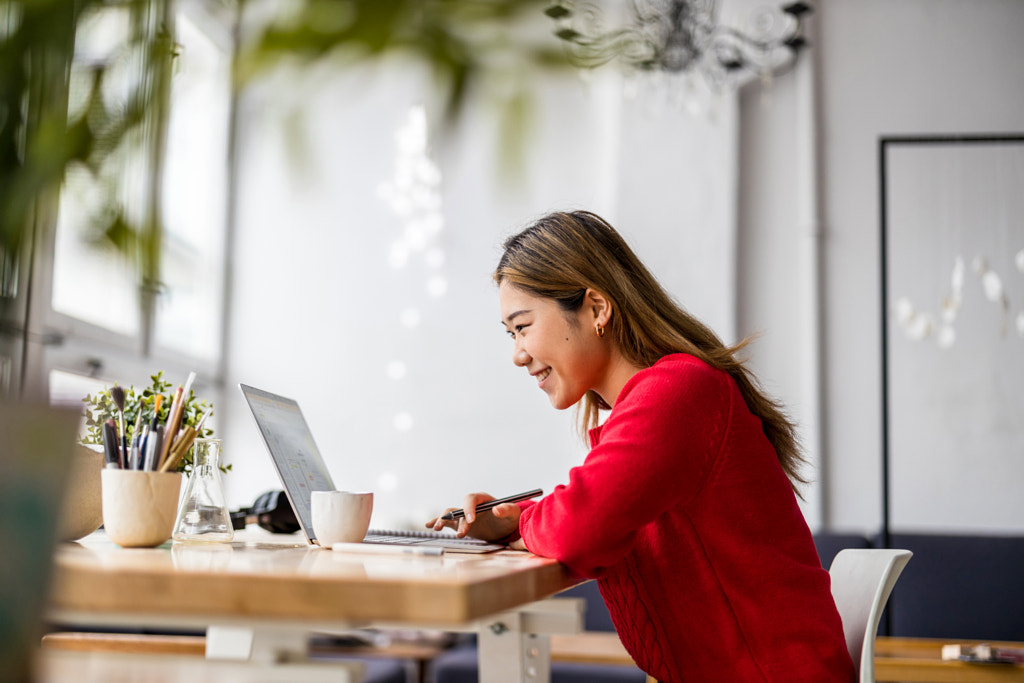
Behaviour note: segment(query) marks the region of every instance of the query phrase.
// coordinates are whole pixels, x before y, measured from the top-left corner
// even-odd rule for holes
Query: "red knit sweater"
[[[596,578],[622,642],[641,668],[664,683],[772,681],[822,683],[854,681],[855,674],[830,588],[829,574],[821,567],[813,541],[788,480],[757,418],[750,413],[732,377],[686,354],[673,354],[635,375],[623,389],[605,423],[591,432],[592,448],[583,465],[570,470],[568,483],[523,510],[519,530],[530,551],[558,559],[581,577]]]

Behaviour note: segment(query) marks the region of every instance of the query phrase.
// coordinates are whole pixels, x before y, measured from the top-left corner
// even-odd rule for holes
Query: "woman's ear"
[[[584,301],[584,309],[591,312],[592,316],[591,324],[596,324],[603,327],[607,326],[612,316],[612,308],[611,303],[603,293],[593,289],[587,289]]]

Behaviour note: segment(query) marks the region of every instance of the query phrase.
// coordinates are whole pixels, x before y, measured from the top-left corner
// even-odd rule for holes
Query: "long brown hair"
[[[606,328],[626,360],[638,367],[647,368],[664,356],[674,353],[687,353],[729,374],[736,382],[750,411],[762,420],[763,429],[798,495],[797,483],[807,483],[799,470],[805,462],[793,425],[780,403],[765,393],[738,353],[750,343],[750,337],[727,347],[711,329],[688,313],[667,293],[613,227],[591,211],[553,212],[507,240],[494,276],[495,283],[506,282],[536,296],[554,299],[567,314],[576,312],[583,303],[587,288],[601,292],[611,302],[612,316]],[[590,390],[577,407],[581,431],[585,432],[598,423],[599,410],[608,407],[597,393]]]

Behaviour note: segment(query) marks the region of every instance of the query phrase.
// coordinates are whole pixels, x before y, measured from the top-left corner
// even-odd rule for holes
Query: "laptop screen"
[[[311,517],[311,492],[319,490],[334,490],[334,486],[310,430],[296,401],[242,384],[238,384],[246,400],[302,529],[311,542],[315,541]]]

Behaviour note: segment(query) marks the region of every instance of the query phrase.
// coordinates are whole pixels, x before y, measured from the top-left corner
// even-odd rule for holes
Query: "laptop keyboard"
[[[455,549],[462,548],[468,550],[472,549],[487,550],[499,549],[505,546],[489,543],[480,539],[466,538],[456,538],[453,534],[425,531],[421,532],[385,531],[369,530],[364,539],[364,543],[395,545],[418,545],[437,546]]]
[[[419,544],[432,539],[399,536],[381,535],[380,534],[374,535],[369,534],[364,538],[364,542],[383,544],[406,545]]]

